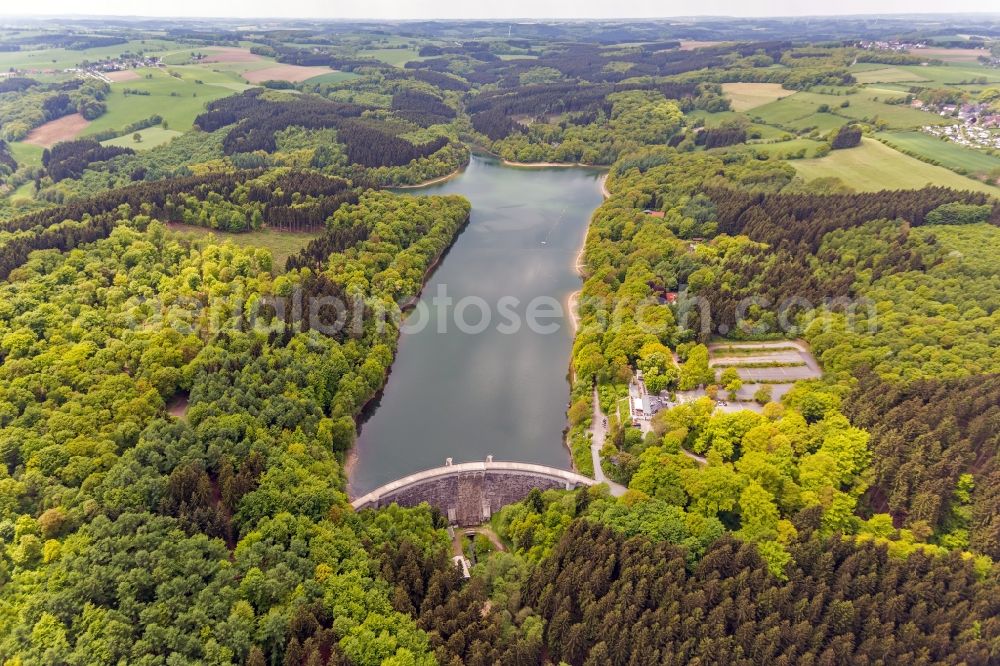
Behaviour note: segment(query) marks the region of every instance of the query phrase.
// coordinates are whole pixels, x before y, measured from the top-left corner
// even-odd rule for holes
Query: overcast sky
[[[1000,8],[995,0],[953,0],[943,3],[938,0],[838,0],[834,2],[793,0],[704,0],[681,2],[674,0],[416,0],[192,0],[33,0],[21,1],[5,0],[0,5],[0,15],[76,14],[134,16],[369,18],[421,19],[432,18],[634,18],[709,15],[745,16],[792,16],[797,15],[938,12],[996,12]]]

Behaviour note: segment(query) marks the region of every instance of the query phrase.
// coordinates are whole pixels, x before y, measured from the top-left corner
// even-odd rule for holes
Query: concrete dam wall
[[[450,523],[462,526],[478,525],[488,520],[492,513],[509,504],[522,500],[533,489],[571,489],[595,484],[596,480],[568,471],[536,464],[488,461],[482,462],[451,464],[416,473],[389,483],[351,502],[356,510],[385,506],[394,502],[401,506],[412,507],[424,502],[436,507],[447,517]]]

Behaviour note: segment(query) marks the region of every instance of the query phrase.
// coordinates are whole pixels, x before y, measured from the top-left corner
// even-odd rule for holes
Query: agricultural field
[[[686,114],[686,117],[692,121],[703,120],[706,128],[717,127],[728,121],[748,118],[748,114],[734,111],[726,111],[713,113],[702,110],[694,110]],[[748,129],[748,133],[758,132],[761,140],[772,140],[790,136],[788,132],[773,126],[755,123],[751,123]]]
[[[754,109],[748,115],[757,122],[776,126],[790,130],[803,130],[809,128],[815,128],[822,132],[826,132],[839,127],[846,123],[847,119],[838,116],[830,112],[822,112],[818,111],[820,103],[807,98],[808,93],[797,93]]]
[[[948,124],[950,120],[897,104],[887,104],[883,100],[901,96],[897,91],[879,89],[878,94],[866,89],[862,89],[857,92],[837,95],[814,92],[798,92],[792,95],[756,108],[749,114],[751,118],[764,123],[795,130],[814,128],[824,132],[838,127],[853,120],[880,121],[893,129],[909,129],[931,124]],[[822,112],[823,104],[828,109]]]
[[[356,78],[360,75],[351,72],[347,72],[332,70],[327,73],[312,77],[306,80],[311,84],[319,84],[323,83],[328,84],[338,83]]]
[[[378,60],[397,67],[402,67],[406,62],[427,59],[418,55],[417,51],[409,48],[381,48],[377,49],[367,49],[358,51],[356,55],[360,58],[369,58]]]
[[[781,84],[775,83],[725,83],[721,85],[725,96],[730,99],[733,110],[740,112],[755,108],[793,94],[794,91],[783,88]]]
[[[880,65],[874,68],[868,63],[852,68],[853,75],[859,84],[886,83],[921,82],[929,80],[920,74],[901,67]]]
[[[929,185],[945,186],[960,190],[973,190],[1000,196],[1000,189],[958,174],[944,168],[928,164],[893,149],[873,139],[865,138],[859,147],[833,151],[828,156],[816,159],[796,160],[791,162],[800,176],[808,180],[825,177],[837,177],[849,186],[859,191],[875,191],[887,189],[916,189]]]
[[[911,132],[892,132],[878,133],[877,137],[900,149],[912,152],[927,158],[936,160],[942,165],[950,169],[963,169],[972,174],[988,174],[1000,168],[1000,157],[978,150],[962,146],[950,141],[945,141],[918,131]]]
[[[986,57],[990,55],[990,50],[982,48],[954,48],[928,47],[911,51],[911,54],[930,59],[938,59],[946,62],[967,63],[977,63],[979,57]]]
[[[31,130],[23,142],[27,144],[48,148],[61,141],[73,140],[90,125],[90,121],[86,120],[81,114],[75,113],[50,121]]]
[[[979,80],[984,80],[989,84],[1000,83],[1000,70],[973,64],[952,64],[950,65],[928,66],[900,66],[895,68],[909,73],[915,77],[912,81],[920,81],[922,86],[929,87],[958,87],[964,90],[977,90],[982,89],[983,85]]]
[[[798,138],[786,141],[768,142],[755,143],[751,142],[747,144],[758,154],[765,154],[769,156],[778,156],[783,158],[792,155],[796,155],[801,151],[805,151],[805,157],[812,157],[817,149],[826,143],[824,142],[807,138]]]
[[[107,112],[92,122],[83,134],[84,136],[105,130],[120,129],[131,123],[156,115],[162,116],[169,129],[184,131],[191,127],[196,116],[202,112],[206,103],[250,87],[238,81],[235,74],[214,72],[203,66],[179,66],[162,69],[154,68],[139,70],[140,78],[132,81],[112,84],[112,91],[106,98]],[[149,95],[125,93],[125,90],[149,92]]]
[[[300,82],[335,73],[330,67],[314,66],[310,67],[286,64],[277,64],[266,68],[249,70],[243,73],[243,77],[251,83],[257,84],[272,80],[281,80],[293,82]]]

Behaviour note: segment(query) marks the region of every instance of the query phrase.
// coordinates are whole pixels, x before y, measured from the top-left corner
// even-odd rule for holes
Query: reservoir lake
[[[418,305],[406,320],[388,382],[379,400],[371,405],[353,451],[349,476],[350,493],[357,497],[401,476],[444,464],[449,456],[456,462],[481,461],[491,454],[496,460],[530,462],[570,469],[570,456],[562,440],[569,394],[568,374],[573,334],[566,302],[582,285],[575,266],[593,210],[602,202],[601,170],[579,167],[525,168],[506,166],[496,158],[473,155],[468,167],[449,180],[404,192],[411,196],[459,194],[472,203],[471,218],[426,284]],[[532,330],[526,323],[529,303],[536,303],[539,325]],[[444,296],[452,300],[450,308],[434,304]],[[490,312],[489,324],[484,326],[483,309]],[[562,316],[549,316],[557,304]],[[427,324],[419,327],[422,309]]]

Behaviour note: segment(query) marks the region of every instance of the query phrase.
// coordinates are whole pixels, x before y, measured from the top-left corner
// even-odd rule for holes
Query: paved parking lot
[[[799,341],[767,341],[769,342],[719,343],[709,345],[710,364],[715,367],[735,367],[739,375],[745,382],[766,383],[792,382],[821,376],[822,370],[804,343]],[[752,367],[770,363],[775,365],[771,367]],[[741,350],[742,354],[734,354],[734,350]]]

